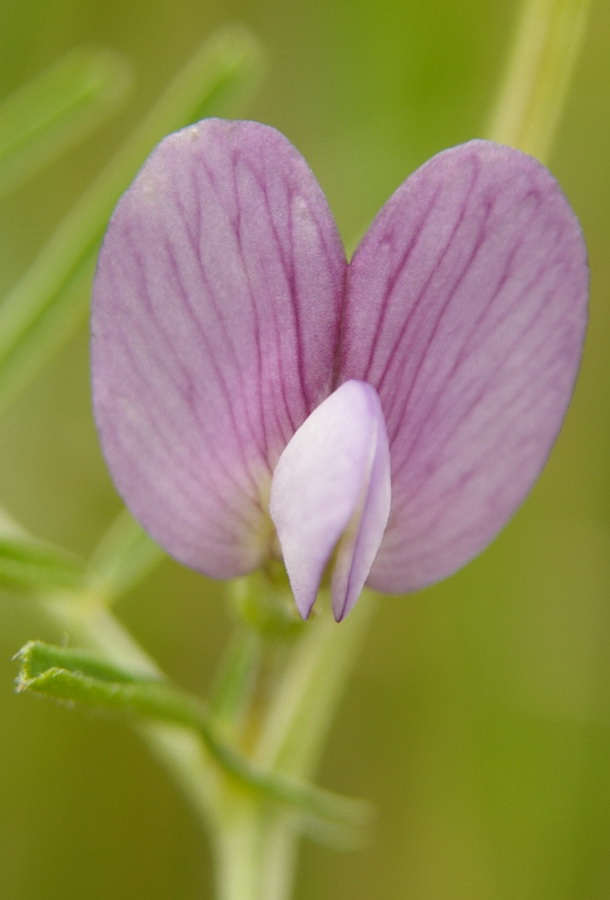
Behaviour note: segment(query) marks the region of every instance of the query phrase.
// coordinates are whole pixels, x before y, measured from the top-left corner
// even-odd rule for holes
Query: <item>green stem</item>
[[[260,668],[263,647],[261,637],[251,630],[239,625],[221,663],[210,697],[209,703],[217,721],[235,733],[239,732],[243,724]]]
[[[499,142],[517,147],[542,159],[547,158],[566,97],[571,77],[584,34],[589,0],[525,0],[522,15],[517,28],[504,79],[491,117],[485,132],[488,137]]]
[[[329,610],[325,609],[311,621],[292,652],[287,668],[270,706],[254,756],[261,765],[300,776],[309,776],[316,764],[325,738],[376,606],[374,595],[366,590],[347,619],[338,625]]]
[[[174,725],[198,733],[210,755],[227,775],[266,798],[295,808],[300,814],[315,821],[318,827],[334,829],[353,826],[361,818],[362,804],[358,801],[342,798],[292,777],[259,768],[232,743],[227,740],[219,724],[203,701],[173,685],[167,680],[120,667],[108,660],[107,656],[30,641],[17,654],[21,667],[17,683],[19,692],[29,691],[63,700]]]
[[[375,606],[372,596],[366,594],[345,622],[338,626],[326,609],[308,624],[300,636],[291,646],[289,659],[261,726],[259,739],[253,751],[253,758],[261,767],[296,777],[309,777],[317,760],[320,750]],[[256,807],[244,793],[235,793],[225,806],[219,828],[215,831],[220,900],[286,900],[291,894],[298,841],[303,824],[295,812],[268,806]]]
[[[234,796],[225,804],[220,828],[215,831],[215,841],[218,900],[286,900],[291,894],[293,875],[296,859],[295,825],[290,814],[264,811],[244,801],[242,797]]]
[[[165,134],[204,115],[212,115],[220,108],[226,109],[227,95],[243,92],[246,84],[249,88],[258,71],[260,58],[258,46],[247,33],[239,29],[227,29],[210,39],[175,78],[147,116],[104,171],[76,203],[26,274],[5,299],[0,310],[0,408],[10,402],[18,391],[86,313],[86,294],[76,291],[84,276],[90,274],[94,255],[116,201],[154,146]]]
[[[97,545],[87,564],[86,577],[89,588],[104,605],[109,606],[117,600],[151,571],[165,556],[165,552],[142,528],[135,520],[126,508],[122,508]]]
[[[135,720],[135,727],[151,751],[169,771],[216,844],[221,897],[287,897],[298,834],[307,828],[320,839],[340,844],[349,843],[365,821],[368,811],[363,803],[334,795],[290,775],[300,767],[284,765],[281,769],[265,768],[227,744],[201,702],[165,683],[163,673],[93,594],[76,599],[72,596],[46,600],[44,608],[57,625],[69,632],[75,641],[100,655],[100,659],[34,642],[22,651],[25,667],[22,687],[118,710],[139,712],[144,718]],[[318,668],[324,673],[329,647],[327,624],[302,633],[307,636],[305,657],[309,657],[311,675]],[[308,747],[324,727],[325,716],[297,716],[295,720],[285,719],[289,734],[296,723]],[[297,686],[293,674],[303,666],[287,667],[297,708],[302,705],[308,688],[301,672]],[[260,894],[243,894],[246,869],[253,888],[260,884]],[[235,844],[241,846],[239,866],[234,860]],[[321,697],[321,706],[327,716],[330,708]],[[335,683],[330,680],[331,694],[337,695]],[[242,885],[237,893],[236,880]]]

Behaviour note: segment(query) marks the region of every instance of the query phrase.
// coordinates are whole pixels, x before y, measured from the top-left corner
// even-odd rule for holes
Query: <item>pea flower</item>
[[[163,140],[118,204],[102,247],[94,286],[92,358],[95,413],[105,455],[119,491],[142,525],[179,561],[219,580],[243,575],[275,558],[283,558],[300,615],[309,616],[322,578],[329,576],[336,620],[344,618],[366,584],[387,594],[412,591],[448,576],[485,547],[521,503],[545,462],[565,414],[579,364],[586,321],[587,261],[579,224],[555,181],[542,164],[516,150],[478,139],[438,154],[407,179],[384,206],[348,263],[324,194],[301,156],[280,133],[259,123],[208,119]]]

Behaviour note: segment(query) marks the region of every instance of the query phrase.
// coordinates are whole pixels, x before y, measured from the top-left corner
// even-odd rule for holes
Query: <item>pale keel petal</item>
[[[279,459],[272,481],[270,508],[298,609],[304,618],[308,616],[315,601],[321,579],[334,553],[336,557],[332,579],[333,607],[337,620],[342,619],[353,606],[363,587],[381,542],[390,511],[390,471],[388,441],[377,393],[371,386],[362,382],[350,381],[345,383],[320,405],[297,431]]]

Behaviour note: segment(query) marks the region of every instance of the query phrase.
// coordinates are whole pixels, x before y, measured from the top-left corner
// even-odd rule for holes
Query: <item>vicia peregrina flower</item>
[[[178,560],[214,578],[239,577],[275,557],[283,557],[301,616],[309,615],[325,570],[329,570],[336,619],[346,616],[366,583],[381,592],[409,592],[449,575],[484,548],[520,504],[544,463],[565,415],[579,363],[586,321],[587,264],[580,228],[555,180],[537,161],[513,149],[477,140],[436,155],[401,186],[378,215],[349,264],[323,193],[303,159],[281,134],[263,124],[210,119],[168,137],[156,149],[118,205],[104,241],[95,282],[93,317],[93,366],[95,411],[105,453],[119,491],[142,524]]]

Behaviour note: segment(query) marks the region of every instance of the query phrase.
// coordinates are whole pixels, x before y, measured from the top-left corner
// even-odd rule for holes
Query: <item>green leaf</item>
[[[84,317],[88,307],[83,278],[90,278],[96,252],[107,222],[119,196],[127,187],[147,155],[164,135],[205,115],[229,114],[233,103],[242,99],[257,81],[261,67],[259,46],[244,29],[232,28],[223,30],[208,40],[176,77],[139,127],[101,175],[75,205],[31,267],[5,300],[0,310],[0,409],[8,404]]]
[[[228,774],[242,782],[244,786],[264,793],[268,798],[297,809],[313,827],[313,833],[320,838],[331,841],[352,842],[354,829],[359,829],[369,818],[369,804],[336,795],[280,773],[263,771],[224,740],[205,706],[199,699],[180,690],[167,682],[149,677],[142,678],[88,652],[66,649],[32,641],[25,645],[17,655],[21,667],[17,682],[17,691],[39,693],[63,701],[74,702],[119,713],[130,713],[196,731],[212,755]]]
[[[78,649],[62,648],[36,641],[30,641],[16,655],[22,666],[17,685],[19,691],[30,689],[47,693],[43,686],[50,671],[63,671],[76,673],[80,676],[85,676],[105,682],[130,683],[138,681],[155,680],[149,674],[139,675],[129,672],[98,655]]]
[[[131,80],[126,62],[114,52],[83,48],[65,56],[47,70],[0,103],[0,195],[17,186],[45,165],[103,119],[121,101]]]
[[[82,561],[63,550],[29,535],[16,524],[4,511],[0,510],[0,588],[30,593],[37,593],[42,591],[77,590],[84,586],[84,565]]]

